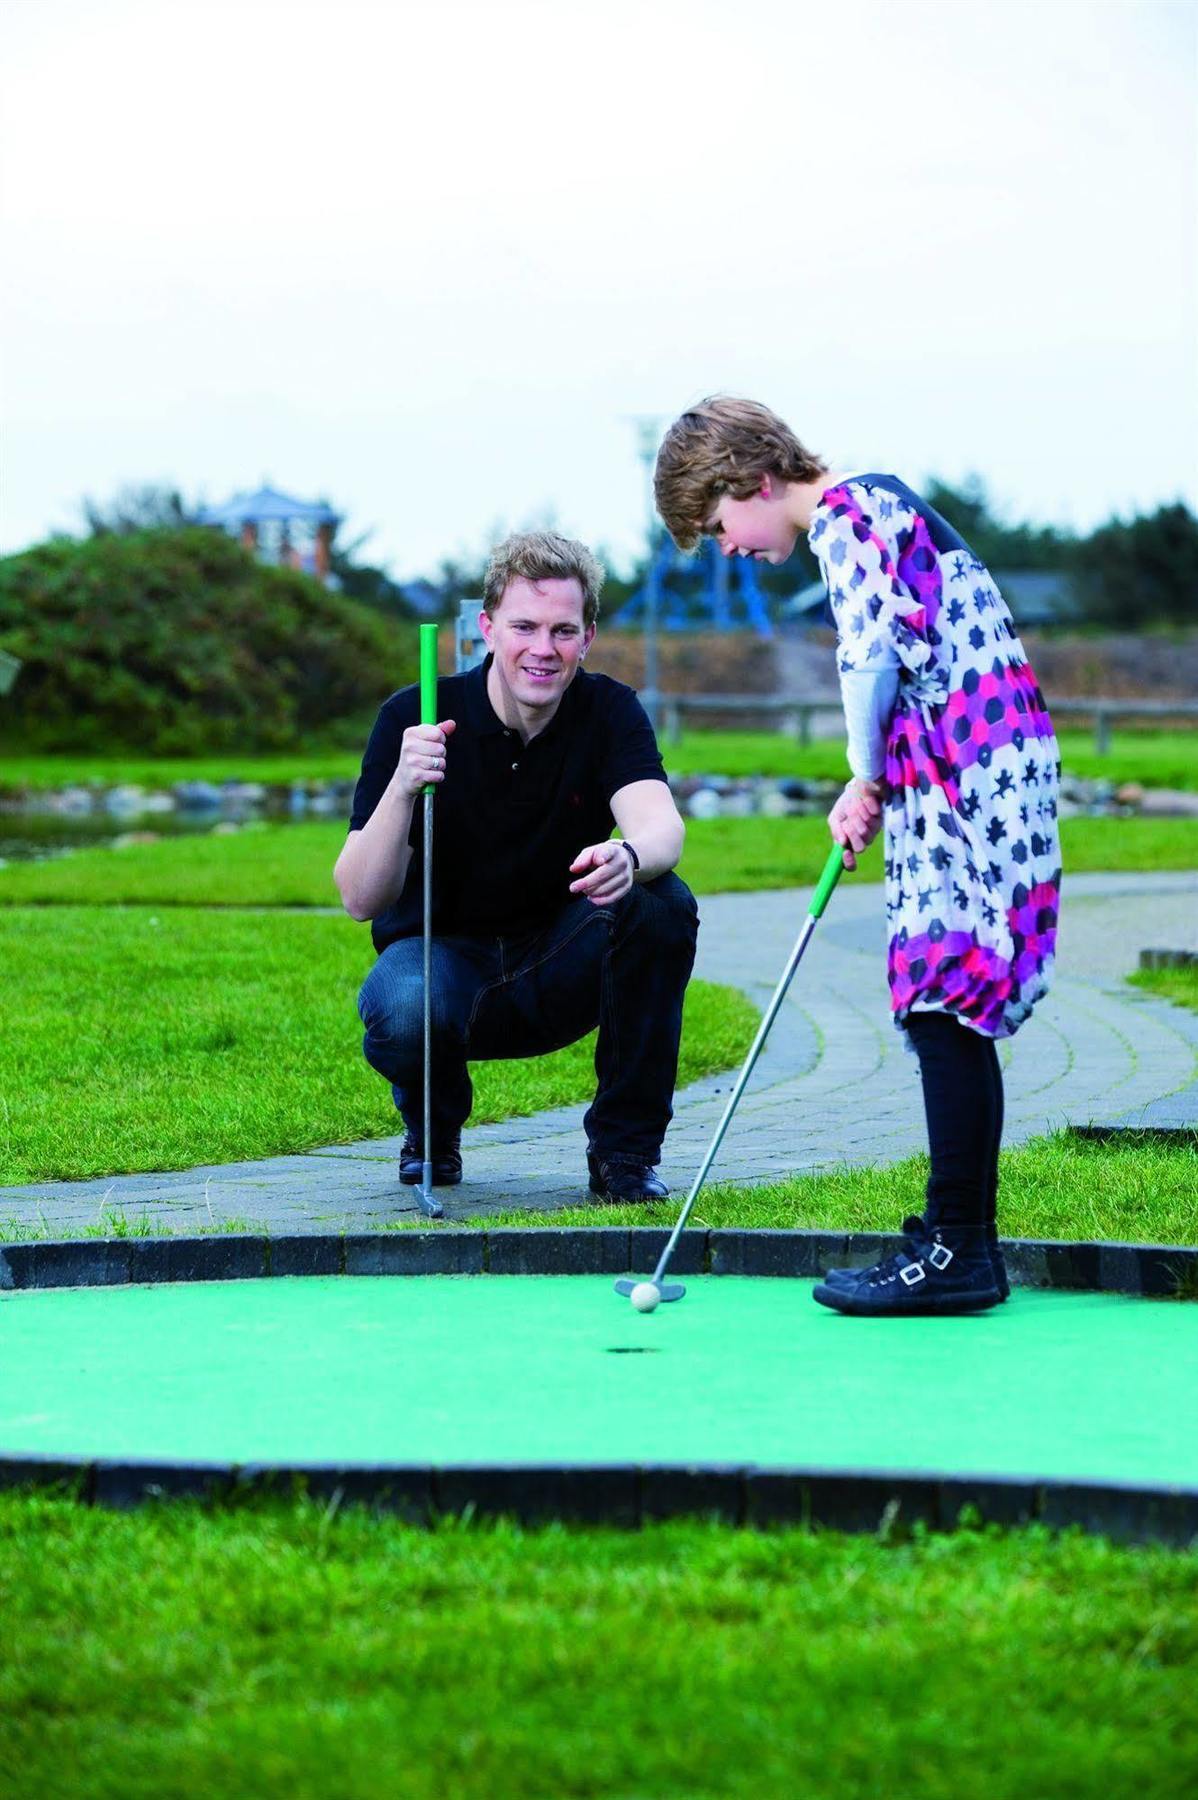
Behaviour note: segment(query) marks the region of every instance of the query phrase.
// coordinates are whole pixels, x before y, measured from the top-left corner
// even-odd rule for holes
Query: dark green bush
[[[325,733],[340,720],[368,718],[387,693],[417,677],[416,628],[390,620],[296,572],[261,565],[236,542],[217,531],[199,527],[102,536],[81,542],[61,537],[0,561],[0,646],[24,661],[18,682],[0,706],[0,741],[43,750],[92,750],[108,746],[174,754],[233,749],[290,749]]]
[[[1129,522],[1113,520],[1098,529],[1079,546],[1079,583],[1086,616],[1094,621],[1133,630],[1165,623],[1192,625],[1198,623],[1198,519],[1181,501],[1159,507],[1153,515],[1133,517]]]

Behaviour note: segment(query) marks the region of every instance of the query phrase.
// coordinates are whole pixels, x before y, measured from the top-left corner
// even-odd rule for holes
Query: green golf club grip
[[[436,724],[437,700],[437,662],[438,626],[434,623],[423,623],[419,630],[420,654],[421,724]]]
[[[437,723],[437,668],[438,626],[434,623],[421,623],[419,630],[421,708],[420,715],[421,724],[428,725]],[[428,782],[422,791],[427,795],[434,793],[434,784]]]
[[[843,848],[835,843],[829,853],[808,909],[810,916],[815,919],[820,918],[843,870]]]

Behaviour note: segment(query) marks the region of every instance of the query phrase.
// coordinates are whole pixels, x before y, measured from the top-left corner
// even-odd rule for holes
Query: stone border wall
[[[74,1460],[15,1456],[0,1451],[0,1490],[32,1488],[66,1495],[82,1503],[124,1509],[156,1501],[189,1497],[217,1507],[267,1497],[307,1496],[321,1503],[365,1504],[421,1527],[451,1515],[509,1516],[531,1525],[559,1521],[633,1529],[674,1517],[707,1517],[738,1527],[811,1526],[847,1532],[899,1534],[918,1524],[933,1530],[953,1530],[967,1517],[1008,1528],[1038,1523],[1053,1529],[1076,1527],[1126,1543],[1155,1543],[1182,1549],[1198,1544],[1198,1489],[911,1472],[720,1464],[491,1464],[427,1465],[307,1464],[282,1467],[169,1461]]]
[[[623,1274],[652,1271],[670,1235],[664,1227],[596,1227],[399,1229],[375,1234],[215,1235],[210,1236],[40,1240],[0,1244],[0,1290],[318,1275],[391,1276],[431,1274]],[[1198,1248],[1125,1243],[1010,1239],[1002,1244],[1012,1284],[1032,1287],[1107,1292],[1154,1298],[1198,1298]],[[832,1266],[866,1266],[898,1248],[902,1239],[890,1234],[760,1229],[684,1230],[671,1263],[671,1273],[813,1278]]]

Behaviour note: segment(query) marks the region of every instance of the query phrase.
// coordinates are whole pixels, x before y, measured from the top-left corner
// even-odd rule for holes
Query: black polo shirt
[[[607,840],[613,829],[610,797],[633,781],[667,779],[651,724],[633,689],[602,675],[579,671],[567,689],[550,724],[527,744],[496,716],[486,692],[490,656],[482,667],[437,681],[437,718],[457,722],[447,744],[445,778],[436,789],[433,867],[433,930],[438,934],[495,936],[519,933],[546,924],[569,899],[570,864],[584,846]],[[373,814],[397,767],[404,730],[420,721],[420,688],[413,684],[385,701],[369,739],[355,793],[349,830],[361,829]],[[416,800],[409,839],[413,852],[400,900],[371,923],[375,949],[422,931],[422,800]]]

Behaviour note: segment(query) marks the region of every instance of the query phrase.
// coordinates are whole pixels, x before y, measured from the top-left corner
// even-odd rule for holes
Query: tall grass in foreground
[[[1198,1559],[1049,1533],[961,1532],[902,1541],[674,1523],[637,1532],[446,1525],[421,1532],[357,1509],[274,1503],[215,1513],[182,1502],[125,1516],[11,1493],[0,1497],[0,1574],[7,1654],[0,1663],[0,1760],[8,1792],[131,1800],[154,1796],[353,1795],[358,1800],[584,1796],[606,1800],[809,1794],[836,1800],[1085,1797],[1168,1800],[1192,1793],[1198,1758],[1193,1683],[1198,1652]]]

